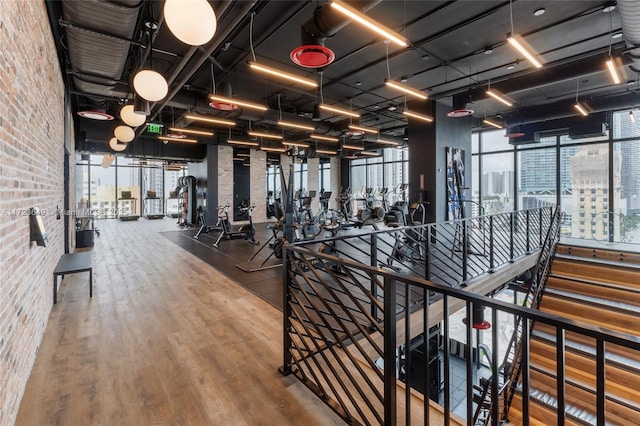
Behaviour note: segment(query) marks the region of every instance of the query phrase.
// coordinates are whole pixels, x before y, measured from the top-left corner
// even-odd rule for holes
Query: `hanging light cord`
[[[612,12],[609,12],[609,25],[610,29],[609,34],[609,56],[611,59],[612,47]]]
[[[216,92],[216,84],[215,80],[214,67],[213,63],[211,63],[210,68],[212,84],[211,89],[213,94],[217,93]]]
[[[250,47],[252,58],[255,63],[256,59],[256,58],[253,45],[253,25],[255,12],[252,12],[250,19]]]
[[[510,0],[509,3],[510,20],[511,30],[511,36],[515,35],[514,34],[513,16],[512,5],[512,0]]]
[[[323,105],[324,102],[323,93],[323,71],[321,71],[319,72],[320,76],[320,101]]]
[[[387,41],[385,41],[386,45],[386,65],[387,69],[388,79],[391,80],[390,70],[389,61],[389,42]]]
[[[491,84],[492,68],[492,58],[490,53],[489,56],[489,73],[488,86],[488,90],[492,89],[491,88]]]
[[[576,103],[578,103],[579,84],[579,79],[577,79],[576,82]]]
[[[281,101],[281,95],[282,94],[278,93],[277,98],[278,104],[279,116],[279,120],[282,120],[282,116]]]

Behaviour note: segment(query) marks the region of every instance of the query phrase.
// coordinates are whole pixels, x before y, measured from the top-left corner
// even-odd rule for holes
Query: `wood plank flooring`
[[[85,276],[81,275],[66,276],[60,288],[58,304],[53,306],[48,325],[18,415],[16,425],[145,425],[149,424],[212,425],[344,425],[341,419],[292,376],[284,377],[276,370],[281,364],[281,312],[162,236],[159,232],[175,230],[174,221],[169,219],[150,221],[141,218],[138,222],[98,221],[101,235],[94,240],[94,296],[89,300]]]

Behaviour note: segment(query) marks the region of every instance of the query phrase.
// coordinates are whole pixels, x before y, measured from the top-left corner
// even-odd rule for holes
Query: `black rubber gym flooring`
[[[247,264],[248,259],[267,241],[272,234],[271,230],[267,229],[267,223],[256,224],[256,239],[260,244],[254,245],[243,239],[233,240],[222,240],[217,249],[212,246],[220,232],[214,232],[207,234],[201,234],[197,240],[193,238],[198,229],[193,229],[163,232],[161,234],[181,247],[212,266],[250,291],[281,310],[283,305],[282,276],[282,266],[273,267],[275,265],[281,265],[281,261],[273,256],[265,265],[271,267],[253,272],[246,272],[236,265],[239,265],[247,270],[259,268],[261,263],[272,251],[267,245],[251,263]]]

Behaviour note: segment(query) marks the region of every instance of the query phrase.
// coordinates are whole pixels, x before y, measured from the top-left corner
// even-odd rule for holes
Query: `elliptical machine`
[[[259,244],[255,239],[255,227],[253,226],[252,213],[255,206],[251,205],[239,209],[248,215],[249,223],[241,226],[241,227],[233,231],[229,217],[229,211],[230,205],[226,204],[223,208],[223,214],[219,215],[218,222],[222,228],[222,232],[218,237],[213,245],[214,248],[219,248],[219,242],[223,239],[227,240],[238,239],[244,239],[255,245]]]

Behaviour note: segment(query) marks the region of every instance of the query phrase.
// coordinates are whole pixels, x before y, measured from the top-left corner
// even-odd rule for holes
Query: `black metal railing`
[[[498,313],[510,314],[520,321],[522,336],[528,336],[532,322],[549,324],[555,328],[558,352],[564,353],[564,336],[567,331],[594,338],[596,351],[595,391],[597,395],[597,425],[604,425],[605,415],[605,347],[614,343],[640,352],[640,339],[617,332],[582,324],[518,305],[466,292],[449,282],[439,283],[408,273],[415,262],[404,259],[397,270],[380,266],[381,253],[391,249],[397,240],[392,232],[399,232],[424,245],[433,244],[453,262],[458,250],[472,257],[469,249],[481,247],[471,230],[485,228],[492,239],[488,245],[496,268],[500,263],[498,253],[506,259],[543,245],[553,222],[551,210],[541,209],[532,213],[518,212],[459,223],[464,243],[444,249],[444,241],[456,242],[456,226],[434,225],[426,225],[413,235],[406,229],[327,241],[320,251],[314,244],[286,245],[284,253],[284,331],[283,374],[294,374],[350,424],[470,424],[452,413],[454,401],[452,390],[458,383],[465,388],[467,397],[463,402],[466,419],[474,419],[473,396],[476,379],[471,343],[464,346],[465,385],[455,382],[461,379],[451,374],[453,359],[449,345],[454,328],[464,327],[466,342],[473,342],[473,304],[479,304],[490,310],[491,329],[483,332],[490,334],[491,371],[490,392],[496,396],[508,383],[498,373],[504,348],[499,338]],[[528,339],[522,339],[519,363],[524,377],[529,378]],[[491,403],[491,424],[497,425],[504,416],[504,406]],[[522,380],[522,413],[529,413],[529,380]],[[564,389],[564,357],[558,356],[558,389]],[[466,325],[451,323],[451,313],[464,310],[467,318]],[[423,357],[413,356],[417,340],[421,340]],[[506,236],[497,229],[497,222],[513,231]],[[491,262],[483,257],[483,269],[489,271]],[[458,274],[458,280],[478,273],[467,270],[467,275]],[[427,260],[434,252],[432,246],[425,250]],[[526,415],[522,424],[530,424]]]
[[[466,284],[470,281],[541,248],[550,225],[553,212],[551,206],[535,209],[469,218],[454,221],[384,230],[358,235],[340,235],[317,242],[298,243],[308,248],[377,267],[381,267],[405,274],[425,278],[435,283],[456,287]]]

